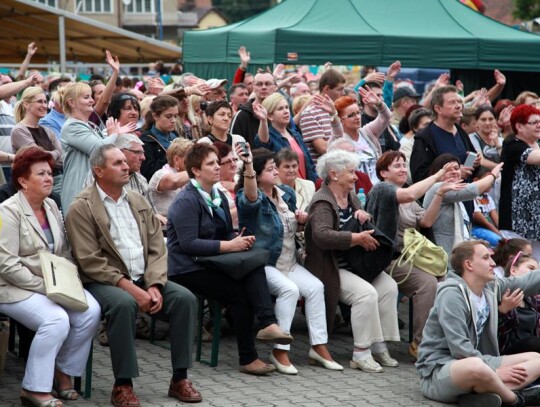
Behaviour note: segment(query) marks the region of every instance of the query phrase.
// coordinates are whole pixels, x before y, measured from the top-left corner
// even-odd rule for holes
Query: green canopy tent
[[[499,69],[509,71],[536,72],[540,70],[540,36],[514,29],[482,15],[463,5],[457,0],[286,0],[267,11],[253,17],[228,26],[202,31],[189,31],[184,34],[183,53],[185,69],[203,77],[232,78],[239,61],[237,50],[243,44],[252,53],[250,71],[276,63],[303,64],[324,64],[327,60],[336,65],[365,65],[386,66],[399,59],[405,67],[449,68],[455,70]]]

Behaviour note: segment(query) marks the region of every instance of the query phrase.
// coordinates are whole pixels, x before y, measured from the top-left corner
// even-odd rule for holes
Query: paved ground
[[[215,369],[195,362],[189,374],[196,387],[203,394],[203,402],[197,406],[266,406],[307,406],[444,406],[424,398],[419,391],[419,382],[412,361],[407,352],[407,342],[393,343],[389,346],[391,353],[400,363],[399,368],[387,368],[383,374],[370,374],[348,368],[352,350],[352,338],[350,329],[344,328],[334,334],[330,343],[330,349],[336,361],[345,366],[344,372],[332,372],[323,368],[309,365],[307,354],[309,349],[307,333],[302,316],[298,314],[293,327],[293,334],[296,339],[291,352],[291,359],[300,372],[296,377],[274,373],[266,377],[249,376],[238,372],[236,345],[230,330],[225,329],[220,344],[219,364]],[[135,381],[135,389],[143,406],[175,406],[183,404],[166,396],[170,374],[169,351],[144,340],[137,340],[140,375]],[[92,399],[66,403],[72,406],[111,406],[109,401],[113,380],[108,348],[100,347],[96,340],[93,359]],[[23,361],[9,353],[3,377],[0,381],[0,407],[20,405],[18,394],[24,370]],[[262,358],[266,360],[271,349],[270,345],[262,344],[257,347]],[[406,337],[407,331],[403,330],[401,336]]]

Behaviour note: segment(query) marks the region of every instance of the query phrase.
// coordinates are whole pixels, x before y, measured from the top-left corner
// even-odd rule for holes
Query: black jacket
[[[253,111],[252,105],[254,100],[250,100],[245,104],[240,106],[238,111],[233,120],[230,133],[240,135],[252,146],[255,137],[258,133],[259,125],[259,120],[254,116]]]
[[[143,147],[145,155],[145,159],[142,164],[140,172],[149,182],[154,173],[161,169],[166,163],[167,165],[166,151],[152,134],[150,129],[143,133],[140,139],[145,143]]]

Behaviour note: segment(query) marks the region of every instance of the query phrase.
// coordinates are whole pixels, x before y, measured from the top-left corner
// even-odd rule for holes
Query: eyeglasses
[[[128,151],[138,156],[143,156],[145,154],[144,150],[134,150],[126,148],[122,149],[123,150]]]
[[[236,158],[232,158],[232,159],[221,162],[220,165],[229,165],[234,163],[235,164],[237,163],[238,159],[238,158],[234,157]]]
[[[361,111],[358,111],[354,112],[342,117],[342,119],[348,118],[352,118],[356,116],[360,116],[361,115]]]
[[[538,126],[540,124],[540,120],[537,120],[533,121],[527,122],[525,123],[533,126]]]

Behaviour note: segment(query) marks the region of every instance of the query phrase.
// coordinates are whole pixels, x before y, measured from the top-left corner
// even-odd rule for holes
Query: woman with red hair
[[[504,163],[501,185],[501,197],[499,205],[499,229],[512,231],[531,241],[533,249],[533,254],[535,258],[540,258],[540,147],[538,143],[540,139],[540,110],[533,106],[523,104],[516,107],[513,111],[510,118],[511,125],[515,135],[507,137],[503,144],[501,159]]]
[[[337,99],[334,103],[337,113],[341,120],[344,132],[344,137],[354,143],[355,149],[360,158],[360,164],[358,169],[368,175],[373,185],[379,182],[376,173],[375,168],[377,160],[382,154],[382,150],[379,141],[379,137],[390,122],[391,112],[381,99],[372,90],[360,88],[359,91],[364,104],[374,105],[378,112],[377,118],[363,127],[361,121],[361,111],[357,101],[349,96],[344,96]]]

